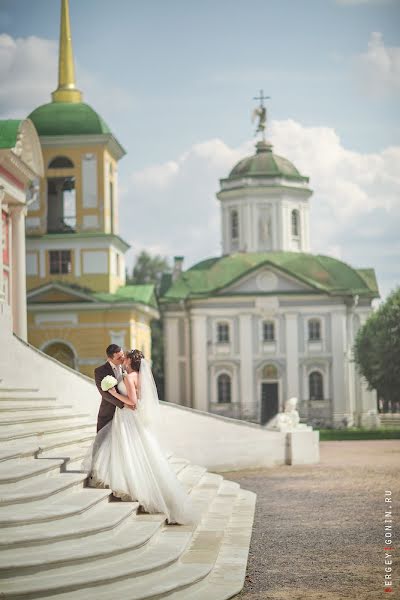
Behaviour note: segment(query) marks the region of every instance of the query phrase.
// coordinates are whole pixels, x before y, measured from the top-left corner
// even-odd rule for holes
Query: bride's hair
[[[126,353],[126,359],[127,357],[130,361],[131,367],[134,371],[139,371],[142,358],[145,358],[143,353],[140,350],[136,349],[130,351]]]

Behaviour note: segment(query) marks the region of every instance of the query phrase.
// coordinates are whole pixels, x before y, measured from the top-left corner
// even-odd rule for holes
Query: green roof
[[[110,129],[104,121],[90,106],[85,103],[76,103],[53,102],[37,107],[29,116],[38,131],[39,136],[82,135],[105,134],[111,134]]]
[[[120,287],[114,294],[111,294],[103,292],[92,292],[93,297],[100,301],[117,303],[124,302],[129,303],[136,302],[151,306],[157,309],[158,307],[155,292],[155,284],[138,284],[134,285],[128,285]]]
[[[250,272],[264,266],[270,266],[288,275],[309,286],[314,293],[336,295],[358,295],[372,298],[379,297],[374,271],[370,269],[357,270],[337,259],[322,255],[315,255],[304,253],[280,251],[282,252],[240,253],[207,259],[196,264],[181,274],[160,299],[161,303],[178,301],[187,298],[200,298],[223,294],[223,289]],[[236,295],[228,291],[225,295]]]
[[[0,149],[5,149],[14,148],[17,141],[17,137],[20,126],[22,122],[21,120],[7,119],[9,120],[0,120]]]
[[[256,145],[256,154],[245,158],[238,162],[231,171],[227,179],[235,179],[245,177],[275,177],[282,176],[291,180],[296,180],[304,182],[309,182],[309,177],[302,176],[295,166],[287,159],[277,155],[272,152],[272,145],[264,141],[259,141]]]

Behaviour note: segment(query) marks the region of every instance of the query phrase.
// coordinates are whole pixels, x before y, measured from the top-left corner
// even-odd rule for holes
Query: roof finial
[[[272,151],[272,144],[266,141],[265,136],[265,132],[267,120],[267,112],[266,108],[263,103],[263,100],[269,99],[271,97],[263,95],[263,90],[260,90],[260,97],[254,97],[255,100],[260,100],[260,105],[253,110],[252,117],[252,123],[258,116],[258,125],[254,135],[261,133],[261,139],[256,143],[257,153],[261,152]]]
[[[61,0],[60,38],[59,43],[59,59],[58,82],[58,88],[52,94],[52,100],[55,102],[60,102],[77,103],[82,101],[82,94],[75,86],[75,76],[73,55],[68,0]]]

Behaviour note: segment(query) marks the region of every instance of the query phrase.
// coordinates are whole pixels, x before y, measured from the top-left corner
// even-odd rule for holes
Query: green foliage
[[[162,274],[171,271],[167,258],[158,255],[153,256],[143,250],[137,257],[131,275],[127,274],[127,285],[148,284],[152,283],[155,284],[157,294],[160,285]],[[164,363],[163,340],[162,335],[163,329],[162,318],[159,320],[154,318],[151,322],[152,350],[152,371],[157,387],[159,398],[164,400]]]
[[[387,429],[383,428],[377,429],[351,428],[346,429],[323,429],[319,430],[320,437],[320,441],[331,441],[354,440],[363,440],[386,439],[400,439],[400,429]]]
[[[143,250],[136,258],[136,260],[131,275],[127,274],[127,284],[143,284],[154,283],[156,286],[156,290],[158,291],[161,279],[163,273],[171,271],[167,258],[157,255],[153,256]]]
[[[357,334],[354,347],[354,357],[359,371],[366,379],[370,389],[376,389],[379,396],[388,401],[395,401],[400,399],[400,288],[397,288],[367,321]]]

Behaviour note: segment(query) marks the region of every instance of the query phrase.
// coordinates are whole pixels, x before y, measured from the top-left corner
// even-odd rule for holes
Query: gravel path
[[[320,443],[320,464],[308,466],[280,466],[271,468],[223,473],[225,478],[239,482],[242,487],[258,493],[245,586],[235,600],[298,600],[306,598],[310,600],[372,600],[400,598],[400,561],[393,552],[393,593],[384,593],[384,532],[385,490],[391,490],[393,499],[394,548],[400,553],[400,543],[396,543],[396,533],[400,536],[400,440],[376,440],[370,441],[329,441]]]

